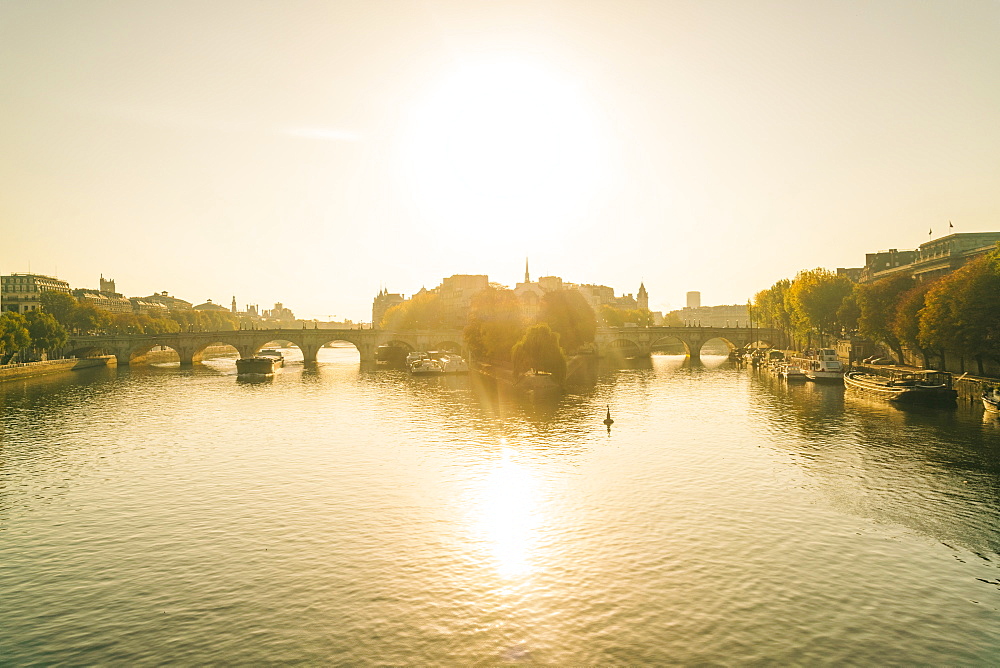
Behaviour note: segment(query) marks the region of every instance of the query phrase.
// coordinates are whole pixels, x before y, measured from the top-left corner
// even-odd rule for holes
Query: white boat
[[[409,364],[409,372],[414,375],[435,375],[444,373],[444,366],[441,361],[430,357],[425,357],[416,360]]]
[[[868,371],[852,371],[847,373],[844,378],[845,387],[851,392],[872,398],[901,403],[954,403],[958,393],[952,388],[951,375],[945,372],[931,370],[913,371],[890,370],[885,376]]]
[[[1000,388],[987,388],[981,396],[984,408],[987,412],[994,413],[1000,413]]]
[[[792,357],[790,362],[802,370],[808,379],[815,381],[842,381],[844,377],[844,369],[834,349],[820,349],[815,354],[801,357]]]
[[[460,355],[452,353],[445,353],[437,358],[442,365],[443,369],[443,373],[452,374],[469,373],[469,367],[466,361]]]
[[[806,381],[806,374],[798,367],[792,364],[787,364],[787,363],[778,368],[778,376],[788,381]]]

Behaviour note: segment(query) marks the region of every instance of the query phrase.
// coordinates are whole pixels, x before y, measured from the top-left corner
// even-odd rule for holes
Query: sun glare
[[[509,231],[543,233],[580,215],[602,174],[602,143],[594,107],[572,79],[524,60],[502,59],[467,64],[439,81],[413,109],[406,152],[408,178],[427,217],[448,231],[468,233],[474,224],[489,223]]]
[[[536,494],[536,484],[529,470],[512,460],[512,450],[504,447],[502,459],[485,478],[482,491],[479,530],[490,549],[498,574],[507,579],[526,575],[532,571],[532,553],[537,539],[536,534],[539,521]]]

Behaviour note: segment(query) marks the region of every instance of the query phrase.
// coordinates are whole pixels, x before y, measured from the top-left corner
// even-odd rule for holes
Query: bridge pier
[[[303,357],[303,362],[306,364],[313,364],[317,362],[317,357],[318,351],[321,346],[317,344],[302,342],[304,343],[300,343],[300,347]]]
[[[362,344],[360,343],[356,345],[359,351],[361,363],[376,363],[376,353],[375,346],[370,344]]]
[[[181,367],[192,366],[194,362],[195,350],[193,346],[175,346],[174,348],[178,354]]]

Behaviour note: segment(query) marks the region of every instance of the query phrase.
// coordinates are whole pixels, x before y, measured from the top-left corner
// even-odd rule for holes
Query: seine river
[[[680,357],[657,357],[634,368],[603,370],[594,389],[547,402],[507,396],[475,377],[410,377],[402,372],[360,369],[353,348],[324,349],[315,368],[293,361],[270,382],[241,383],[229,358],[190,368],[162,366],[90,370],[0,385],[0,663],[7,665],[299,664],[432,666],[509,664],[698,665],[997,665],[1000,645],[1000,423],[969,407],[915,412],[854,400],[840,386],[783,385],[769,376],[732,368],[721,358],[705,357],[705,367],[687,368]],[[608,404],[616,421],[609,435],[602,422]]]

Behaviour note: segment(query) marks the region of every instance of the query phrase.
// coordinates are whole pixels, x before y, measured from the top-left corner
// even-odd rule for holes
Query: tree
[[[8,311],[0,314],[0,363],[7,364],[16,353],[31,346],[31,339],[25,317],[20,314]]]
[[[422,292],[399,304],[395,305],[386,311],[380,324],[381,328],[393,330],[427,330],[444,328],[447,324],[447,319],[444,307],[438,295],[430,292]]]
[[[536,322],[545,323],[558,335],[564,350],[573,354],[584,344],[593,343],[596,332],[596,317],[592,308],[578,290],[555,290],[544,294],[541,300]]]
[[[1000,251],[995,251],[989,255],[981,257],[937,281],[928,291],[925,298],[925,305],[920,314],[920,329],[918,337],[923,346],[956,352],[963,356],[975,358],[983,374],[982,355],[1000,359]]]
[[[74,311],[70,326],[74,329],[82,333],[88,334],[104,330],[107,327],[109,320],[107,312],[101,311],[90,305],[80,303]]]
[[[925,305],[925,297],[928,290],[933,286],[933,282],[926,281],[918,283],[899,296],[897,304],[893,310],[889,328],[891,333],[901,344],[918,351],[924,356],[926,366],[926,350],[919,341],[920,321],[920,313]]]
[[[53,316],[63,326],[69,328],[74,326],[73,324],[76,310],[80,303],[73,297],[66,293],[50,291],[41,292],[40,298],[41,308]]]
[[[754,301],[756,309],[753,319],[756,325],[765,324],[770,328],[780,329],[787,337],[792,331],[792,321],[788,301],[788,292],[792,282],[788,279],[781,279],[767,289],[759,292],[755,296]]]
[[[106,325],[108,333],[113,334],[141,334],[146,333],[140,322],[139,317],[132,313],[115,313],[106,315]]]
[[[881,279],[869,284],[862,284],[855,287],[854,297],[858,308],[858,330],[864,336],[884,344],[892,350],[900,362],[903,358],[902,341],[895,331],[894,325],[901,296],[913,288],[915,281],[909,275],[901,274]]]
[[[545,323],[539,323],[528,328],[522,338],[513,346],[512,355],[515,372],[520,373],[528,369],[538,372],[550,373],[557,380],[561,382],[565,377],[567,368],[567,360],[560,342],[560,334],[554,331]]]
[[[603,304],[599,306],[601,318],[608,327],[622,327],[624,324],[624,311],[609,304]]]
[[[31,344],[34,348],[48,352],[65,346],[68,340],[68,333],[65,327],[51,314],[43,310],[35,310],[25,314],[26,326],[31,340]]]
[[[475,357],[481,360],[493,362],[509,362],[511,358],[511,349],[523,335],[525,327],[520,301],[513,291],[488,287],[477,293],[471,301],[467,325],[464,331],[464,339]]]
[[[824,336],[836,333],[841,329],[843,324],[837,316],[844,300],[853,291],[853,285],[849,278],[821,268],[800,272],[790,286],[786,303],[791,305],[792,322],[801,333],[806,334],[815,331]]]
[[[609,327],[622,327],[626,323],[633,323],[640,326],[653,326],[653,314],[647,309],[623,309],[607,304],[602,304],[599,308],[602,319]],[[679,317],[676,317],[677,325],[682,325]]]

